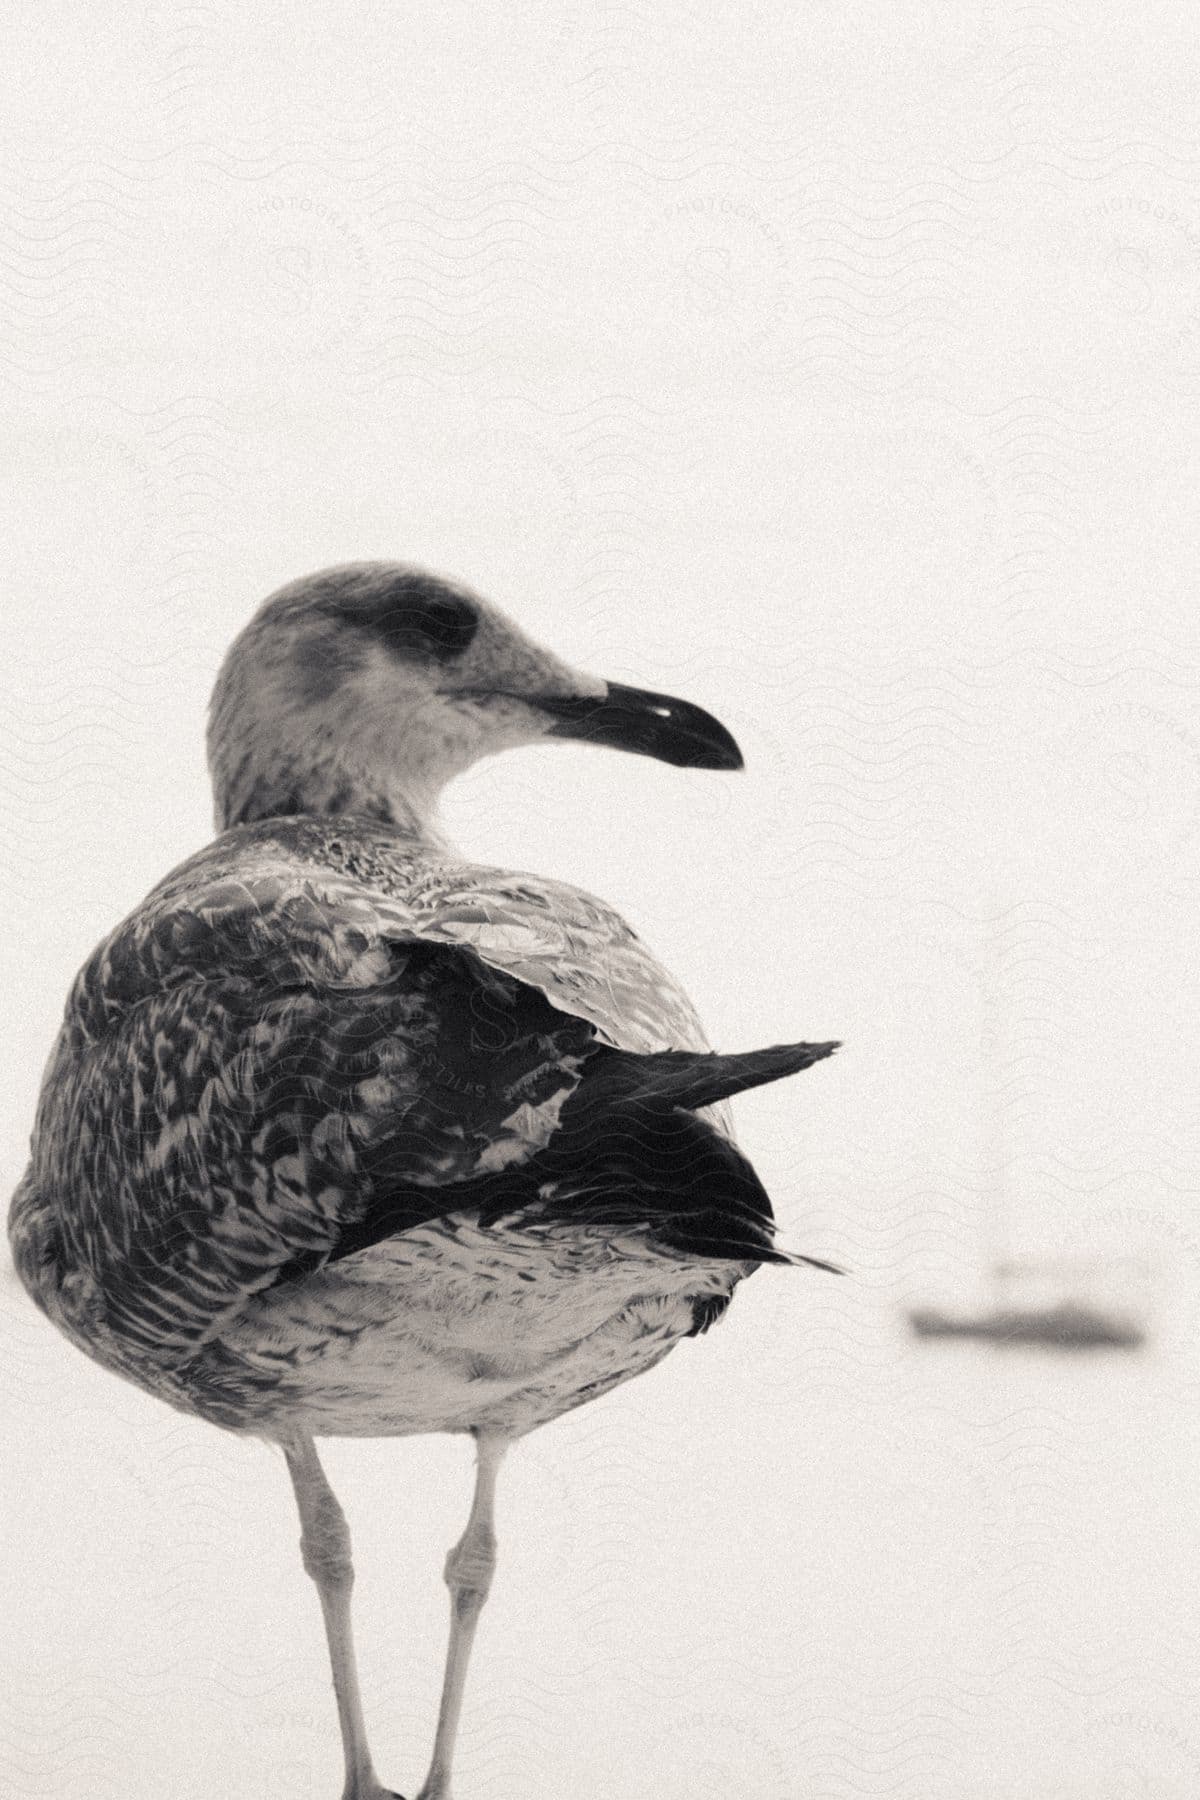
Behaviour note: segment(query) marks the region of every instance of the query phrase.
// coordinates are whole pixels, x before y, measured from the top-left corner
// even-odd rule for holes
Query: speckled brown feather
[[[173,872],[99,948],[75,981],[40,1103],[31,1168],[14,1211],[14,1245],[23,1276],[49,1314],[93,1356],[171,1401],[229,1425],[266,1429],[283,1414],[327,1430],[452,1429],[469,1425],[485,1401],[545,1416],[638,1369],[694,1327],[693,1301],[725,1295],[752,1264],[743,1257],[698,1266],[641,1232],[534,1219],[486,1238],[469,1212],[396,1235],[399,1241],[271,1293],[288,1266],[320,1265],[381,1184],[448,1188],[529,1160],[547,1145],[588,1050],[601,1042],[636,1051],[707,1047],[689,1003],[625,924],[597,900],[563,884],[468,865],[373,820],[296,818],[235,828]],[[439,1360],[488,1357],[469,1325],[497,1280],[512,1296],[497,1344],[526,1345],[489,1395],[473,1363],[465,1397],[433,1382],[411,1328],[438,1293]],[[567,1375],[536,1383],[579,1340],[579,1273],[586,1266],[597,1339]],[[531,1298],[523,1257],[574,1292],[573,1311]],[[651,1321],[613,1329],[613,1319],[649,1296]],[[452,1249],[464,1231],[472,1236],[474,1265]]]

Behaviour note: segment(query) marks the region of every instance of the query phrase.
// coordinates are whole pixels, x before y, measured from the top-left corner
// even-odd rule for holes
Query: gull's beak
[[[529,696],[530,705],[555,717],[549,735],[603,745],[653,757],[677,766],[736,771],[744,766],[741,753],[731,734],[711,715],[694,704],[665,695],[609,681],[604,695],[592,697]]]

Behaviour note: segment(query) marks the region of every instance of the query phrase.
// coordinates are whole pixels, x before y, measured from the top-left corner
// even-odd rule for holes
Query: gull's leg
[[[417,1800],[450,1800],[450,1771],[468,1663],[478,1620],[492,1580],[496,1545],[493,1518],[496,1473],[509,1441],[505,1436],[481,1432],[477,1433],[477,1466],[473,1503],[464,1534],[446,1558],[445,1577],[451,1596],[451,1629],[435,1743],[429,1772]]]
[[[342,1800],[400,1800],[380,1784],[373,1767],[365,1732],[351,1624],[350,1604],[353,1581],[350,1536],[344,1513],[328,1482],[311,1438],[303,1436],[283,1445],[301,1519],[301,1551],[305,1570],[316,1584],[323,1612],[345,1757],[346,1777]]]

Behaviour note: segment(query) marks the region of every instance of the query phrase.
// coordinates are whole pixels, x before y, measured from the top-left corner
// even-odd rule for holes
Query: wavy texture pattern
[[[65,6],[17,20],[0,203],[0,369],[10,428],[6,653],[0,673],[0,884],[8,944],[0,1154],[12,1188],[69,974],[149,886],[208,835],[201,715],[216,660],[260,593],[307,566],[396,553],[469,575],[580,664],[710,704],[743,743],[748,773],[727,787],[583,750],[537,751],[476,770],[447,799],[453,836],[483,862],[539,869],[604,894],[664,953],[722,1045],[839,1035],[847,1047],[801,1118],[784,1090],[738,1100],[739,1135],[777,1204],[783,1238],[850,1266],[850,1281],[804,1284],[764,1269],[699,1360],[684,1358],[529,1443],[503,1494],[497,1612],[463,1729],[459,1786],[465,1797],[661,1795],[996,1800],[1002,1794],[1192,1800],[1200,1767],[1192,1710],[1200,1650],[1189,1586],[1199,1440],[1195,905],[1200,879],[1200,647],[1195,610],[1200,221],[1194,22],[1180,7],[810,6],[671,4],[397,10],[363,2],[307,13],[157,0],[122,17]],[[19,1539],[0,1683],[0,1785],[18,1799],[156,1796],[170,1766],[182,1800],[240,1793],[317,1800],[336,1791],[334,1727],[282,1469],[112,1382],[49,1332],[5,1279],[6,1497]],[[411,1783],[430,1721],[445,1596],[433,1575],[460,1526],[467,1469],[456,1445],[338,1445],[331,1460],[357,1535],[363,1680],[381,1764]],[[913,1350],[898,1317],[909,1300],[975,1300],[990,1257],[1101,1258],[1151,1311],[1152,1347],[1121,1366]]]

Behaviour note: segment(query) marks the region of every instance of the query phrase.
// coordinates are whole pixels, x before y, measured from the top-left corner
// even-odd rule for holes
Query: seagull
[[[738,1282],[766,1263],[833,1269],[778,1245],[769,1198],[734,1140],[726,1103],[733,1093],[806,1069],[838,1046],[808,1042],[734,1054],[713,1053],[687,997],[613,909],[572,885],[468,862],[443,837],[435,808],[445,784],[480,759],[507,748],[564,739],[617,748],[690,768],[741,769],[737,744],[713,716],[686,701],[582,674],[530,640],[504,613],[462,584],[404,564],[365,561],[306,576],[269,596],[231,647],[215,682],[207,733],[218,836],[166,876],[93,953],[73,983],[39,1097],[29,1163],[12,1202],[9,1231],[19,1278],[51,1322],[99,1364],[184,1412],[281,1449],[295,1492],[303,1563],[322,1605],[345,1761],[343,1800],[400,1800],[379,1782],[368,1747],[351,1628],[352,1559],[348,1525],[314,1448],[317,1437],[463,1433],[475,1439],[475,1488],[466,1528],[444,1564],[451,1601],[450,1636],[431,1764],[417,1800],[447,1800],[468,1660],[495,1566],[494,1500],[499,1464],[512,1441],[643,1372],[722,1315]]]

